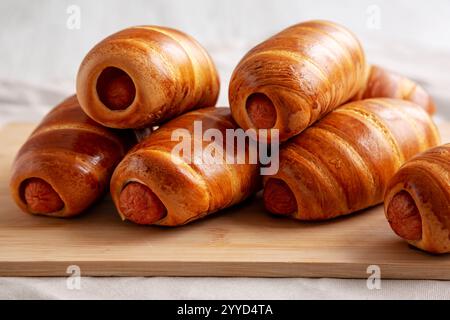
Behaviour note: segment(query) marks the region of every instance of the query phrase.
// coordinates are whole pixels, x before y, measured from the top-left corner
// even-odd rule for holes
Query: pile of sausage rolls
[[[450,145],[440,145],[439,133],[431,118],[436,109],[432,99],[422,87],[408,78],[367,62],[363,48],[355,35],[341,25],[327,21],[307,21],[287,28],[251,49],[236,66],[229,85],[229,107],[215,107],[219,93],[219,76],[211,57],[195,39],[178,30],[155,26],[137,26],[120,31],[99,42],[82,61],[76,81],[76,93],[51,110],[21,148],[13,163],[10,187],[13,198],[22,210],[31,214],[58,217],[73,217],[85,211],[109,190],[121,219],[144,225],[179,226],[239,203],[263,189],[262,200],[268,212],[300,220],[323,220],[350,214],[384,202],[386,219],[395,233],[412,245],[432,253],[450,253]],[[224,133],[228,130],[247,129],[277,131],[280,140],[279,169],[275,174],[261,176],[259,163],[232,161],[225,147],[232,141],[198,141],[196,122],[201,122],[201,134],[212,128]],[[195,147],[191,152],[174,157],[174,132],[181,129],[188,134],[191,145],[215,144],[215,152],[226,161],[207,163],[192,161],[202,156]],[[248,159],[254,145],[250,143],[244,147],[244,158]]]

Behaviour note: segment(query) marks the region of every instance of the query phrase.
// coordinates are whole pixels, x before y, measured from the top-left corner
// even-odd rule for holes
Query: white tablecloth
[[[369,290],[364,280],[283,278],[285,279],[243,278],[166,278],[156,277],[154,278],[81,278],[80,290],[68,290],[65,278],[0,278],[0,299],[259,299],[280,299],[284,300],[295,299],[450,299],[450,282],[440,281],[420,281],[382,280],[380,289]]]

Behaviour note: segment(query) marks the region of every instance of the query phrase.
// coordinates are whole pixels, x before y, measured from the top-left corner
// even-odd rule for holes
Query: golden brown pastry
[[[405,163],[390,181],[385,194],[385,210],[386,216],[394,232],[414,246],[432,253],[450,253],[450,143],[429,150],[417,156]]]
[[[14,200],[22,210],[29,213],[58,217],[69,217],[79,214],[99,198],[108,187],[113,170],[123,157],[135,139],[131,131],[121,131],[108,129],[94,122],[82,111],[74,95],[64,101],[52,110],[44,119],[21,148],[14,161],[10,183],[10,189]]]
[[[229,88],[229,99],[233,117],[243,129],[279,129],[280,140],[284,141],[299,133],[329,112],[351,99],[365,84],[367,69],[365,57],[361,44],[352,33],[343,27],[334,23],[325,21],[310,21],[291,26],[258,45],[246,54],[234,71]]]
[[[368,79],[365,85],[352,100],[359,100],[371,98],[391,98],[407,100],[422,106],[429,114],[435,114],[436,108],[433,99],[419,84],[405,77],[375,65],[372,65],[368,74]]]
[[[133,148],[115,170],[111,182],[111,193],[116,206],[122,218],[141,224],[153,224],[167,226],[178,226],[238,203],[260,189],[259,165],[247,161],[243,164],[234,164],[224,161],[214,164],[210,164],[206,161],[199,161],[210,145],[214,146],[217,153],[217,159],[224,159],[227,154],[234,157],[234,153],[223,147],[230,144],[225,135],[225,130],[238,128],[230,114],[229,108],[207,108],[190,112],[166,123],[144,140]],[[211,128],[220,130],[224,136],[224,143],[217,141],[212,144],[200,137],[194,135],[195,121],[203,126],[200,131],[204,133]],[[182,142],[178,139],[172,139],[172,134],[180,133],[179,129],[184,129],[191,152],[178,152],[177,147]],[[203,150],[193,147],[198,142]],[[249,148],[247,144],[245,153],[247,157]],[[172,151],[177,150],[174,157]]]
[[[276,175],[265,177],[264,202],[267,209],[275,214],[286,215],[303,220],[322,220],[348,214],[378,204],[382,202],[386,185],[404,162],[416,154],[438,144],[439,134],[429,115],[420,107],[404,100],[384,99],[369,99],[349,103],[336,110],[282,146],[280,153],[280,169]]]
[[[192,109],[211,106],[216,103],[219,92],[219,78],[213,62],[203,47],[191,37],[177,30],[159,26],[138,26],[123,30],[104,39],[89,52],[80,66],[77,79],[77,96],[84,111],[96,121],[106,126],[116,128],[137,128],[158,124]]]

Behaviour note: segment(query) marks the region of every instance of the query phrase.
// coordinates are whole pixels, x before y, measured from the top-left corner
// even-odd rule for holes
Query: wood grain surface
[[[14,124],[1,128],[0,136],[0,276],[67,276],[66,270],[71,265],[79,265],[82,276],[235,276],[258,277],[313,277],[368,278],[367,269],[369,265],[378,265],[381,269],[381,278],[414,279],[450,279],[450,255],[434,256],[411,248],[391,231],[380,206],[349,216],[325,222],[315,223],[305,223],[271,216],[264,211],[261,199],[258,195],[240,205],[213,215],[202,220],[180,228],[144,227],[121,221],[109,197],[104,199],[79,217],[68,220],[30,216],[21,212],[14,204],[9,194],[8,183],[12,159],[33,128],[33,124]],[[450,142],[450,123],[440,123],[443,142]]]

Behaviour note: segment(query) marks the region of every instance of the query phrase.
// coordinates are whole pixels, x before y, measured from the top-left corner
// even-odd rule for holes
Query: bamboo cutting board
[[[367,268],[371,265],[380,266],[382,278],[415,279],[450,279],[450,255],[433,256],[412,248],[392,233],[386,221],[381,206],[356,214],[326,222],[306,223],[271,216],[264,212],[260,197],[255,197],[241,205],[180,228],[144,227],[121,221],[108,196],[80,217],[69,220],[30,216],[19,211],[10,197],[8,187],[10,165],[16,152],[34,127],[29,124],[15,124],[2,128],[0,134],[0,276],[67,276],[67,268],[72,265],[80,266],[82,276],[193,276],[310,277],[368,278]],[[440,123],[443,142],[450,142],[450,123]]]

